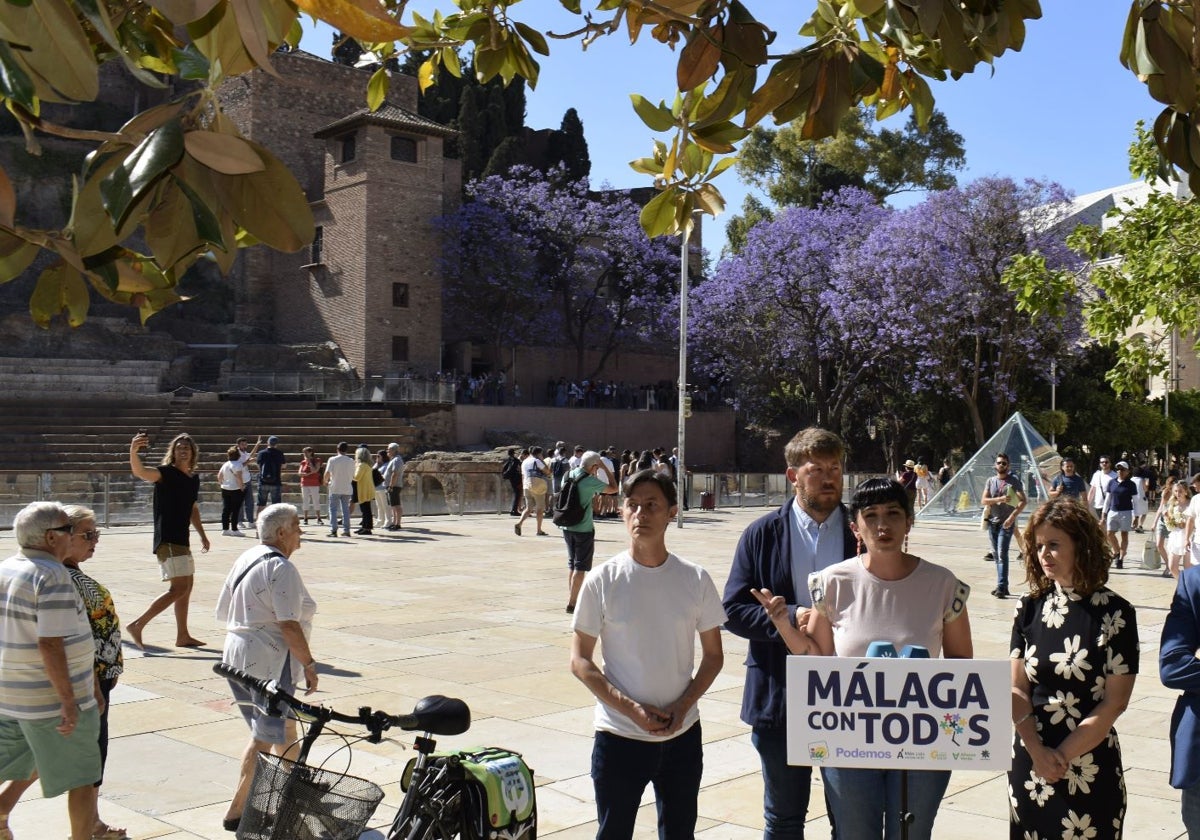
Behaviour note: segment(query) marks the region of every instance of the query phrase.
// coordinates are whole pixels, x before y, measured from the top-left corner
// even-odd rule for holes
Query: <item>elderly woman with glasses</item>
[[[298,509],[290,504],[272,504],[261,511],[256,522],[261,544],[243,553],[233,565],[219,595],[216,610],[217,619],[226,623],[227,629],[222,662],[261,679],[275,680],[289,694],[302,677],[308,694],[316,690],[318,681],[316,665],[308,643],[316,606],[290,557],[300,548],[302,533]],[[295,719],[272,717],[257,707],[250,691],[231,679],[230,689],[252,733],[243,755],[237,787],[223,822],[225,830],[237,831],[245,805],[260,752],[288,756],[288,746],[296,741]]]
[[[107,588],[83,572],[79,566],[94,555],[100,536],[94,511],[82,506],[68,504],[65,508],[70,528],[70,544],[63,562],[80,597],[88,617],[95,646],[95,680],[103,701],[100,708],[99,746],[102,772],[107,759],[109,697],[123,670],[120,624],[111,595]],[[11,840],[11,832],[7,826],[7,817],[21,796],[36,780],[36,776],[30,779],[9,782],[0,789],[0,813],[4,818],[0,823],[0,840]],[[123,840],[127,835],[126,829],[109,826],[99,817],[97,800],[92,798],[92,840]],[[102,782],[102,778],[94,783],[97,790]]]

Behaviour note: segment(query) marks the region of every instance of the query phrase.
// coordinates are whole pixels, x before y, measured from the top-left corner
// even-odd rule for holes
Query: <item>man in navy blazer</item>
[[[1160,676],[1164,686],[1183,691],[1177,700],[1171,720],[1170,735],[1172,752],[1170,784],[1182,790],[1182,818],[1191,840],[1200,840],[1200,661],[1197,657],[1200,652],[1200,567],[1194,566],[1183,570],[1162,633],[1160,651]]]
[[[856,540],[849,528],[849,516],[841,502],[844,447],[840,437],[813,426],[798,433],[785,447],[786,475],[795,493],[779,510],[757,519],[741,536],[722,600],[728,617],[726,629],[749,640],[741,720],[752,727],[752,741],[760,756],[764,782],[764,840],[803,840],[810,792],[812,767],[787,765],[785,679],[787,650],[770,618],[751,590],[768,591],[785,597],[794,623],[805,624],[811,604],[807,583],[809,574],[856,554]]]

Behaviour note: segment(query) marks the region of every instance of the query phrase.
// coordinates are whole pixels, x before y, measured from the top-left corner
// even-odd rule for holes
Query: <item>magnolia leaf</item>
[[[429,88],[435,84],[437,73],[436,54],[425,60],[420,66],[417,75],[420,90],[423,95]]]
[[[544,56],[549,56],[550,52],[546,41],[542,33],[526,24],[519,22],[514,22],[514,26],[524,40],[528,42],[535,52]]]
[[[15,224],[16,198],[14,187],[3,167],[0,167],[0,225],[11,229]]]
[[[677,68],[677,83],[679,90],[688,91],[697,87],[713,77],[717,71],[721,57],[722,27],[718,25],[707,29],[696,27],[692,30],[689,41],[681,52]]]
[[[725,153],[733,150],[733,144],[742,140],[749,134],[748,130],[728,121],[693,130],[693,139],[711,151]]]
[[[181,78],[189,80],[205,80],[210,76],[211,68],[208,59],[192,44],[187,44],[184,49],[173,49],[172,54],[173,60]]]
[[[79,326],[85,321],[90,301],[88,290],[80,271],[59,259],[40,275],[30,299],[30,313],[35,323],[44,329],[48,328],[52,318],[66,310],[68,323],[72,326]]]
[[[7,282],[19,276],[33,261],[41,250],[38,246],[15,234],[0,230],[0,284]]]
[[[738,163],[739,157],[731,155],[720,159],[707,175],[704,180],[709,181],[716,177],[726,170]]]
[[[670,187],[662,191],[644,206],[639,216],[640,224],[648,236],[652,238],[672,231],[675,226],[676,212],[675,203],[680,194],[676,187]]]
[[[397,23],[377,0],[297,0],[296,6],[302,11],[329,24],[340,32],[365,42],[390,42],[404,39],[412,33],[412,29]]]
[[[0,39],[0,96],[12,100],[32,112],[36,112],[36,94],[32,80],[22,65],[13,54],[8,43]]]
[[[187,24],[187,30],[195,46],[210,62],[210,84],[215,85],[224,78],[240,75],[254,69],[257,64],[244,45],[236,14],[231,7],[228,0],[223,0],[206,15],[200,19]]]
[[[189,299],[179,294],[174,288],[163,288],[135,294],[131,297],[130,302],[138,307],[141,321],[143,325],[155,314],[165,308]]]
[[[155,206],[146,217],[144,226],[146,242],[157,263],[166,270],[171,270],[180,262],[202,250],[206,250],[207,243],[201,240],[196,230],[191,204],[179,188],[167,181]]]
[[[676,126],[676,121],[669,110],[663,105],[654,105],[643,96],[631,93],[630,97],[635,111],[644,124],[654,131],[659,132],[668,131]]]
[[[461,63],[457,51],[453,48],[447,47],[440,50],[441,63],[443,67],[451,73],[455,78],[462,78],[462,72]]]
[[[157,9],[167,18],[174,23],[180,25],[190,23],[203,17],[211,11],[221,0],[149,0],[150,5]]]
[[[92,101],[99,93],[99,71],[88,37],[70,5],[64,0],[39,0],[28,8],[27,31],[29,52],[22,53],[30,68],[41,74],[61,94],[75,101]]]
[[[278,43],[272,44],[263,13],[268,6],[263,0],[228,0],[234,15],[243,45],[256,65],[277,78],[278,74],[270,62],[269,53]]]
[[[261,146],[251,144],[266,166],[263,172],[234,176],[214,173],[212,179],[221,207],[240,226],[259,240],[277,250],[288,252],[300,251],[312,241],[315,226],[307,198],[293,176],[277,158]]]
[[[662,175],[662,163],[652,158],[642,158],[630,161],[629,166],[636,171],[643,174],[656,175]]]
[[[137,65],[130,53],[124,48],[113,27],[106,4],[103,0],[75,0],[75,5],[82,12],[96,33],[121,59],[125,66],[136,79],[145,85],[156,88],[164,89],[167,85],[151,73],[147,72]]]
[[[370,110],[375,111],[384,103],[390,83],[386,67],[382,66],[370,76],[367,91],[367,103]]]
[[[477,45],[474,55],[474,63],[477,80],[483,84],[500,73],[504,65],[507,55],[507,51],[503,46],[499,49]]]
[[[705,212],[714,217],[725,210],[725,202],[724,198],[717,188],[709,183],[704,183],[693,193],[696,205]]]
[[[207,131],[191,131],[182,135],[186,152],[202,164],[220,173],[234,175],[263,171],[264,167],[262,160],[248,142],[239,137]]]
[[[101,181],[100,190],[105,209],[117,227],[123,225],[131,208],[161,176],[180,159],[184,151],[182,127],[178,119],[172,119],[153,131],[106,177]]]
[[[702,171],[703,165],[703,150],[695,143],[687,143],[684,148],[683,153],[680,159],[680,165],[685,176],[690,179],[695,177]]]

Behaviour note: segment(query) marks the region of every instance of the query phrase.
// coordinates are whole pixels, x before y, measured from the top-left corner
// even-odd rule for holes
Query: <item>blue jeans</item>
[[[667,741],[640,741],[601,731],[595,733],[591,768],[599,822],[596,840],[628,840],[633,837],[635,821],[641,798],[647,784],[652,784],[655,792],[659,840],[690,840],[694,837],[697,818],[697,802],[702,772],[702,747],[701,726],[698,722],[685,732]]]
[[[265,484],[260,480],[258,491],[258,504],[261,509],[269,504],[278,504],[281,500],[281,484]],[[268,497],[270,501],[267,501]]]
[[[1188,834],[1189,840],[1200,840],[1200,782],[1190,787],[1182,789],[1181,808],[1183,822]]]
[[[255,503],[255,496],[253,488],[253,479],[245,481],[244,492],[244,517],[248,528],[252,529],[256,528]]]
[[[1008,593],[1009,547],[1013,533],[1013,528],[1003,528],[1003,522],[989,522],[988,527],[989,538],[991,542],[996,568],[998,590]]]
[[[764,840],[803,840],[811,789],[812,768],[808,766],[792,766],[787,763],[786,731],[782,729],[768,729],[755,728],[750,739],[760,756],[764,788]],[[833,837],[839,837],[835,829]]]
[[[845,837],[866,840],[877,838],[896,840],[901,837],[900,813],[902,770],[823,768],[822,773],[828,798],[839,830]],[[949,782],[951,772],[935,770],[909,770],[908,775],[908,810],[914,817],[908,832],[909,840],[929,840],[939,805]]]
[[[328,497],[330,532],[336,532],[338,528],[338,513],[341,512],[341,521],[343,532],[348,536],[350,532],[350,494],[337,494],[329,493]]]

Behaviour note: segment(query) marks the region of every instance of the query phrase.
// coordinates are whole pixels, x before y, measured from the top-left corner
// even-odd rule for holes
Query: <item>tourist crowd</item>
[[[794,763],[788,745],[788,654],[861,660],[887,645],[936,659],[972,659],[971,589],[950,570],[907,551],[916,507],[949,478],[909,464],[894,477],[866,479],[843,504],[843,443],[831,432],[811,427],[796,434],[784,451],[791,497],[742,533],[722,595],[705,569],[670,552],[666,534],[687,494],[676,453],[567,445],[510,450],[500,473],[512,486],[516,536],[532,516],[539,536],[556,524],[563,536],[568,571],[566,612],[572,615],[570,670],[596,697],[592,775],[600,838],[631,838],[644,790],[653,785],[661,838],[695,835],[704,747],[699,702],[723,668],[722,628],[749,642],[741,713],[761,762],[765,838],[804,837],[812,785],[812,765]],[[1011,681],[1004,696],[984,698],[1011,714],[1012,741],[992,748],[1011,754],[1007,790],[1013,837],[1120,838],[1126,821],[1126,784],[1116,723],[1125,711],[1140,667],[1136,608],[1107,584],[1126,556],[1129,532],[1148,526],[1178,583],[1162,634],[1160,669],[1164,684],[1181,692],[1171,724],[1171,784],[1182,790],[1182,816],[1190,838],[1200,838],[1200,538],[1200,475],[1166,482],[1155,517],[1148,515],[1157,480],[1139,482],[1128,460],[1103,457],[1090,482],[1066,458],[1045,502],[1019,526],[1029,496],[1010,470],[1010,453],[996,452],[982,500],[1000,599],[1009,596],[1008,544],[1015,537],[1023,549],[1013,574],[1025,584],[1011,624]],[[84,508],[35,501],[16,515],[18,552],[0,564],[0,779],[0,840],[13,840],[7,817],[36,780],[47,798],[66,793],[73,840],[121,840],[127,833],[102,821],[97,804],[107,750],[107,698],[123,670],[121,624],[107,588],[78,568],[95,553],[101,535],[93,512]],[[256,543],[233,562],[215,607],[226,628],[223,661],[290,690],[315,691],[321,675],[310,639],[317,606],[292,559],[302,542],[302,525],[324,514],[315,492],[302,492],[301,507],[279,502],[288,462],[271,436],[263,449],[238,440],[219,471],[224,535],[246,530],[247,462],[257,459]],[[141,432],[130,441],[132,475],[153,485],[153,549],[167,590],[123,629],[139,648],[152,618],[172,607],[178,647],[202,647],[187,624],[194,571],[192,533],[206,552],[210,545],[199,512],[198,448],[187,434],[175,437],[158,466],[142,462],[148,438]],[[866,766],[817,758],[834,838],[930,838],[951,771]],[[403,462],[396,443],[377,451],[342,443],[326,462],[308,448],[294,472],[303,488],[328,488],[329,537],[349,536],[349,506],[360,510],[359,534],[370,534],[378,521],[399,529]],[[240,685],[230,682],[250,732],[222,825],[237,832],[259,754],[287,755],[295,740],[295,721],[265,714]],[[626,549],[594,567],[595,519],[620,516],[627,531]]]

